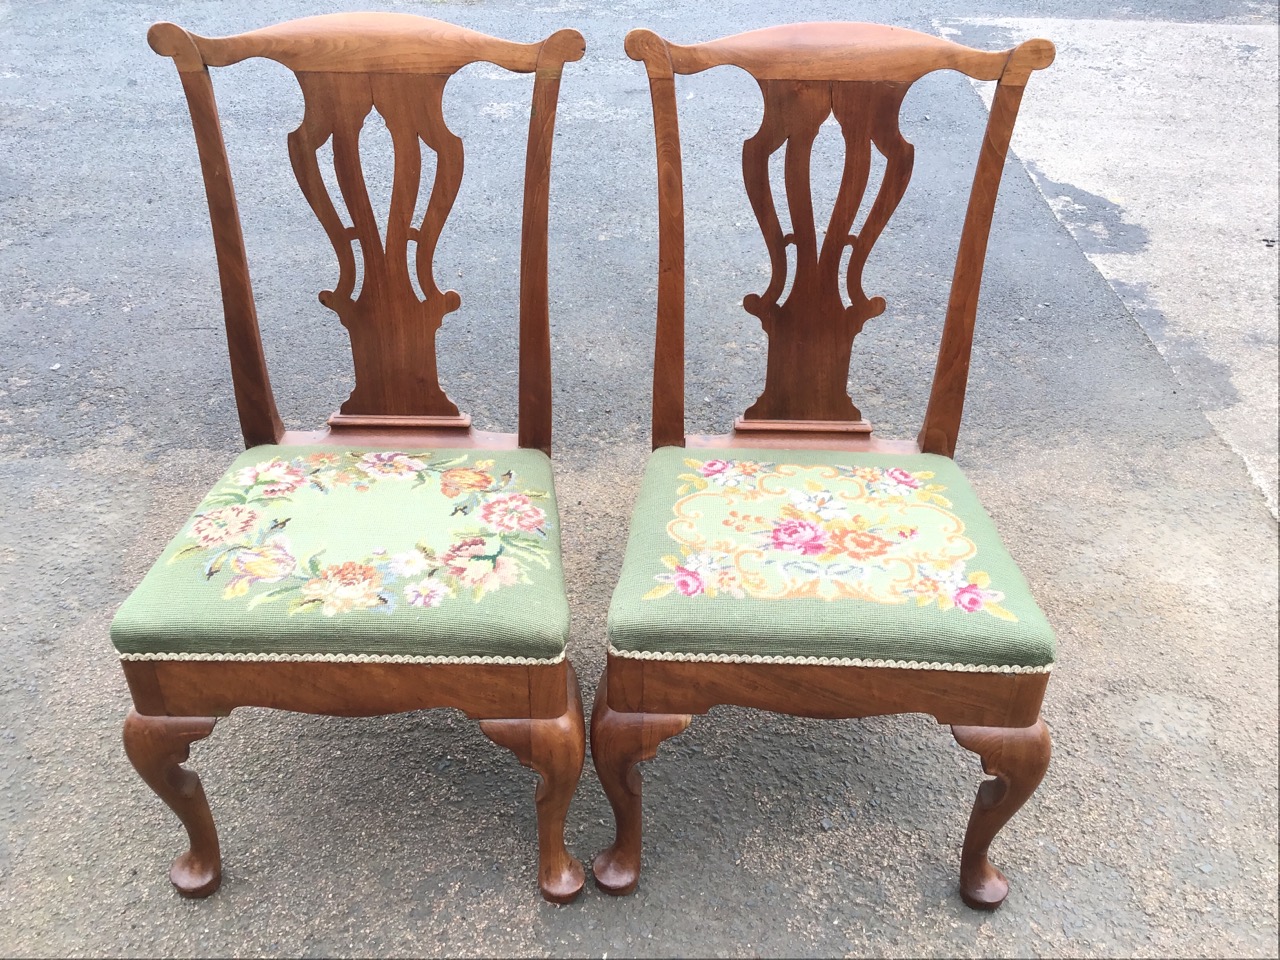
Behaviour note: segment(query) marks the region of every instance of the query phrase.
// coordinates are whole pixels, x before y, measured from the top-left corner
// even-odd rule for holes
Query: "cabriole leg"
[[[678,734],[687,728],[691,720],[689,715],[618,713],[610,709],[607,700],[607,670],[598,689],[592,714],[591,743],[594,766],[615,814],[615,839],[612,845],[595,857],[592,866],[596,884],[604,892],[613,895],[631,894],[638,884],[641,862],[642,817],[640,762],[653,759],[661,742]]]
[[[960,889],[964,902],[974,909],[994,910],[1003,902],[1008,892],[1007,878],[988,861],[988,849],[992,840],[1037,788],[1047,769],[1051,751],[1050,736],[1042,719],[1034,725],[1023,729],[1007,728],[952,726],[953,735],[960,745],[980,756],[984,771],[995,778],[980,784],[965,836],[961,862]]]
[[[139,775],[176,814],[186,829],[190,843],[189,849],[174,860],[170,872],[171,882],[181,895],[196,898],[209,896],[219,887],[221,880],[221,864],[219,844],[215,826],[200,779],[197,774],[180,766],[188,759],[191,744],[211,735],[217,719],[142,715],[131,709],[124,724],[123,738],[126,754]]]
[[[571,664],[566,671],[569,709],[556,719],[517,719],[485,720],[480,722],[481,731],[494,742],[511,750],[521,763],[539,773],[540,781],[535,794],[539,844],[539,886],[544,898],[553,903],[568,903],[577,898],[584,884],[585,872],[581,863],[567,852],[564,841],[565,822],[569,806],[580,778],[585,756],[585,725],[580,690]]]

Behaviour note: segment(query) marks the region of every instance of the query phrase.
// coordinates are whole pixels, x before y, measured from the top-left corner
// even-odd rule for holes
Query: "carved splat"
[[[433,252],[460,186],[463,166],[463,142],[445,126],[441,103],[447,76],[299,72],[305,107],[302,124],[288,137],[291,163],[303,192],[333,245],[339,268],[337,287],[319,294],[321,302],[336,313],[350,334],[356,382],[355,389],[329,423],[360,425],[400,418],[466,427],[470,422],[445,395],[438,382],[435,338],[445,315],[459,308],[460,296],[454,291],[441,292],[433,276]],[[393,185],[385,232],[379,229],[361,166],[359,139],[364,123],[374,109],[385,119],[394,149]],[[412,223],[418,203],[424,143],[436,153],[436,172],[422,223]],[[318,152],[330,140],[339,191],[352,225],[345,224],[321,174]],[[414,242],[413,269],[423,296],[419,297],[410,274],[410,242]],[[357,291],[357,246],[363,269]]]
[[[885,311],[884,298],[867,298],[861,279],[869,254],[907,188],[913,165],[913,147],[899,131],[898,116],[909,82],[759,80],[765,103],[761,129],[743,145],[743,164],[746,189],[766,242],[772,266],[771,281],[763,294],[746,296],[743,307],[760,320],[769,340],[765,391],[738,422],[737,429],[778,428],[777,420],[828,421],[833,429],[868,430],[846,389],[853,340],[867,321]],[[813,207],[810,165],[814,140],[827,116],[834,116],[842,130],[845,152],[842,176],[826,232],[819,243]],[[784,234],[769,180],[769,157],[784,148],[785,194],[792,230]],[[873,143],[887,161],[881,184],[860,232],[851,232],[867,188]],[[785,300],[779,301],[787,282],[789,244],[795,248],[795,274]],[[849,306],[841,294],[841,263],[846,247],[850,252],[844,280]]]

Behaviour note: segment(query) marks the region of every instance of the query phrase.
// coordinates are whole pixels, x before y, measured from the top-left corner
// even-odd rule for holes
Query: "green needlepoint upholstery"
[[[677,659],[821,658],[872,665],[939,665],[950,669],[1041,670],[1053,664],[1054,634],[975,494],[953,460],[935,455],[877,455],[826,451],[661,449],[653,453],[642,483],[621,575],[609,612],[610,646],[623,655]]]
[[[562,656],[569,631],[560,551],[560,536],[550,461],[541,451],[374,450],[327,446],[265,446],[254,447],[237,458],[123,605],[110,628],[113,643],[122,654],[196,658],[295,655],[555,660]]]

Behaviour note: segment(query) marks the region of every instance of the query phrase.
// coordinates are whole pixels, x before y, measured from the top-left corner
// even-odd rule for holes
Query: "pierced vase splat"
[[[411,422],[429,426],[466,428],[470,422],[439,387],[435,338],[445,316],[460,306],[459,293],[439,290],[432,271],[435,248],[459,189],[463,168],[463,142],[445,126],[441,101],[448,76],[424,74],[299,73],[306,108],[301,126],[289,136],[290,157],[299,185],[333,245],[340,269],[336,288],[320,293],[321,302],[336,313],[349,333],[356,379],[354,391],[329,422],[337,427]],[[385,231],[379,229],[361,163],[359,141],[362,128],[373,110],[384,119],[394,150],[393,184]],[[436,170],[424,216],[418,225],[413,222],[422,179],[423,143],[436,153]],[[318,153],[330,140],[337,183],[351,226],[344,221],[322,178]],[[412,264],[421,298],[410,274],[410,241],[416,245]],[[356,245],[363,270],[358,281]]]
[[[764,294],[748,294],[742,306],[760,320],[769,340],[765,389],[737,423],[736,430],[773,430],[802,419],[807,428],[849,432],[871,432],[846,390],[853,340],[867,322],[885,310],[883,297],[867,298],[861,279],[869,254],[905,192],[912,172],[914,149],[899,131],[899,111],[910,82],[759,80],[765,103],[761,129],[743,144],[744,182],[769,253],[773,273]],[[819,244],[811,184],[811,152],[821,124],[832,115],[841,128],[845,153],[842,176],[826,231]],[[791,231],[784,234],[769,179],[769,159],[780,149],[784,149],[784,184]],[[881,184],[860,231],[852,231],[868,185],[873,144],[886,160]],[[787,246],[794,246],[796,270],[785,298],[779,302],[787,283]],[[850,251],[844,279],[848,305],[841,293],[841,270],[846,248]]]

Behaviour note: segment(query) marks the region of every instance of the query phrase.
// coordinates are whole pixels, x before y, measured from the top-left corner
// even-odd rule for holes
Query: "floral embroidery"
[[[324,615],[331,616],[357,609],[365,609],[385,604],[388,600],[377,590],[381,585],[381,576],[377,567],[348,561],[323,568],[317,576],[307,581],[301,588],[302,601],[299,606],[316,603],[321,603]]]
[[[285,579],[295,570],[296,562],[286,542],[281,538],[274,541],[263,542],[252,548],[234,549],[219,555],[215,562],[206,567],[206,578],[210,579],[218,572],[223,558],[230,556],[230,568],[233,575],[224,592],[225,597],[244,596],[252,585],[259,583],[275,583]]]
[[[393,452],[384,453],[365,453],[355,466],[373,479],[390,478],[406,479],[416,477],[427,468],[423,461],[403,453]]]
[[[489,501],[481,510],[481,517],[496,530],[514,532],[518,530],[533,531],[540,529],[545,523],[545,513],[539,508],[533,505],[528,497],[523,494],[512,494]]]
[[[467,461],[466,456],[434,461],[429,454],[390,452],[311,453],[288,460],[277,457],[237,470],[206,500],[185,531],[186,542],[168,562],[199,555],[206,581],[222,580],[224,599],[247,597],[250,608],[278,600],[287,600],[289,613],[314,612],[330,618],[358,611],[393,612],[399,600],[418,608],[434,608],[462,596],[477,601],[497,589],[529,581],[529,564],[550,568],[547,511],[540,505],[550,498],[547,492],[521,489],[512,470],[495,477],[493,460]],[[436,547],[425,538],[409,549],[391,553],[379,547],[360,557],[325,558],[325,548],[301,558],[289,541],[289,504],[299,496],[322,496],[343,487],[364,495],[379,483],[407,484],[410,489],[440,500],[440,518],[456,522]]]
[[[243,469],[237,473],[235,481],[238,485],[252,489],[263,498],[283,497],[293,493],[307,482],[307,475],[302,466],[275,458],[271,460]]]
[[[464,467],[446,469],[441,476],[441,490],[446,497],[457,497],[463,491],[488,489],[493,483],[493,478],[489,473],[474,468]]]
[[[967,568],[978,550],[964,534],[964,525],[931,472],[892,467],[824,465],[802,466],[767,462],[686,459],[691,472],[680,474],[674,516],[666,529],[680,552],[661,558],[667,572],[656,574],[657,585],[644,596],[651,600],[674,593],[687,597],[858,599],[885,604],[912,603],[968,613],[982,612],[1012,622],[1018,619],[1001,605],[1005,594],[993,589],[987,572]]]
[[[415,606],[432,607],[439,606],[445,598],[451,595],[449,588],[442,583],[428,579],[418,582],[405,588],[404,594],[409,603]]]
[[[237,540],[256,528],[260,520],[260,514],[253,509],[243,506],[233,505],[210,511],[196,518],[192,526],[191,535],[202,547],[213,547]]]

